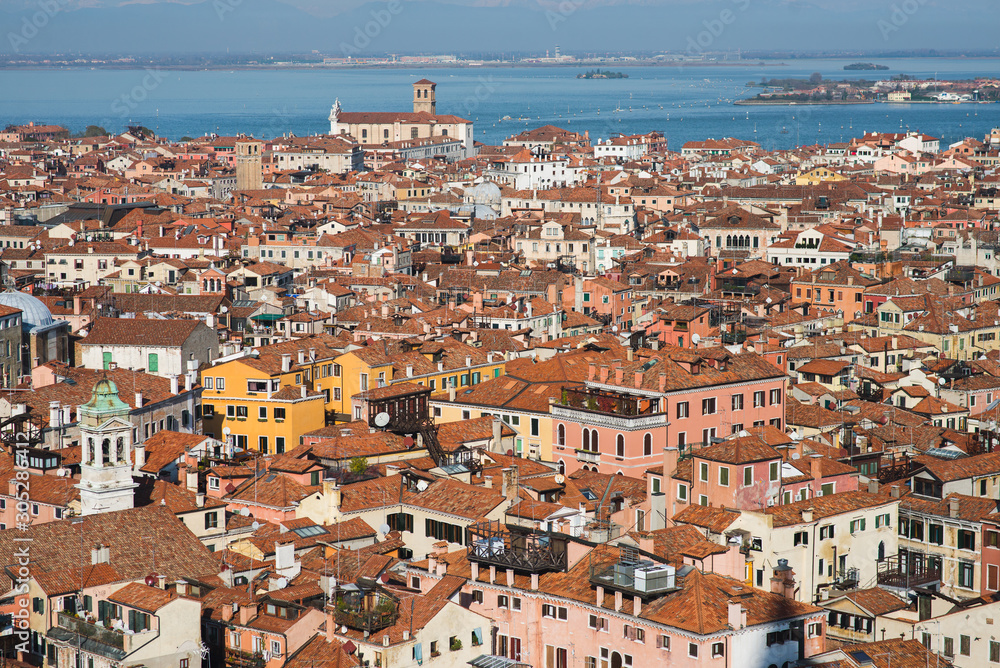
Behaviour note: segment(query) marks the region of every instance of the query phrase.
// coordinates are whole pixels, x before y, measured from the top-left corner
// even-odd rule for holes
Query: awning
[[[506,657],[490,655],[482,655],[468,662],[468,664],[477,668],[531,668],[530,664],[519,662]]]

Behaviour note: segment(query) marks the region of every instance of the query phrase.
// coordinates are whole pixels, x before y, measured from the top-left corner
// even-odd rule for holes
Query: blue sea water
[[[879,72],[846,72],[842,66],[858,59],[811,60],[688,67],[605,67],[629,73],[629,79],[583,80],[575,77],[589,67],[382,69],[350,70],[333,69],[205,71],[80,69],[0,70],[0,125],[33,121],[59,124],[77,132],[94,123],[116,132],[135,122],[172,139],[214,132],[224,136],[241,132],[267,138],[289,132],[302,136],[329,131],[327,117],[334,98],[339,98],[345,111],[407,110],[412,108],[410,83],[426,77],[438,83],[438,112],[460,115],[475,121],[476,140],[494,144],[517,132],[549,123],[602,138],[617,133],[664,132],[673,150],[690,140],[728,136],[754,140],[767,149],[782,149],[804,144],[837,142],[867,131],[916,130],[942,138],[942,146],[969,136],[981,138],[989,129],[1000,124],[1000,104],[933,105],[877,104],[872,105],[741,107],[731,101],[757,94],[745,84],[764,78],[807,77],[815,71],[830,79],[885,78],[897,74],[948,79],[1000,76],[1000,59],[917,59],[874,59],[892,69]]]

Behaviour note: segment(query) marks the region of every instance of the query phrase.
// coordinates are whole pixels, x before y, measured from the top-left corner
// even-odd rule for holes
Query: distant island
[[[595,70],[597,69],[576,75],[578,79],[621,79],[628,78],[628,74],[621,72],[614,72],[602,70]]]
[[[890,70],[888,66],[871,63],[855,63],[853,64],[845,65],[842,69],[849,71],[861,71],[884,70]]]

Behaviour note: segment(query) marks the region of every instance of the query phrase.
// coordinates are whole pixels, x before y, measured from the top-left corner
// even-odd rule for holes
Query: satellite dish
[[[386,523],[382,523],[384,524],[381,524],[378,530],[384,535],[386,535],[391,531],[391,527]]]
[[[700,342],[701,338],[699,334],[695,333],[691,335],[691,340],[692,344],[696,345]]]
[[[227,426],[223,428],[223,433],[225,436],[229,436],[231,432],[231,428]]]
[[[945,386],[947,383],[946,379],[942,378],[941,377],[938,381],[938,384],[941,386]]]
[[[412,437],[407,435],[404,439],[404,446],[409,449],[413,446],[414,442]]]
[[[377,427],[382,428],[386,427],[390,421],[390,417],[388,413],[383,411],[377,414],[374,419],[374,422]]]
[[[251,526],[254,531],[255,529],[255,531],[260,528],[261,524],[255,520],[252,524]]]
[[[280,577],[276,582],[278,589],[282,589],[288,586],[289,581],[287,577]]]
[[[554,476],[554,481],[558,484],[562,485],[565,481],[565,476],[561,474],[556,474],[558,475]]]
[[[242,516],[249,516],[249,509],[244,507],[239,510],[239,514]]]

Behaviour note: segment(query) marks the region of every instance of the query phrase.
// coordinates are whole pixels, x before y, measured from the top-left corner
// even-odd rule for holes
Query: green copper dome
[[[106,377],[98,381],[93,388],[90,402],[80,407],[80,417],[108,417],[116,415],[127,415],[131,408],[119,398],[119,394],[116,384]]]

